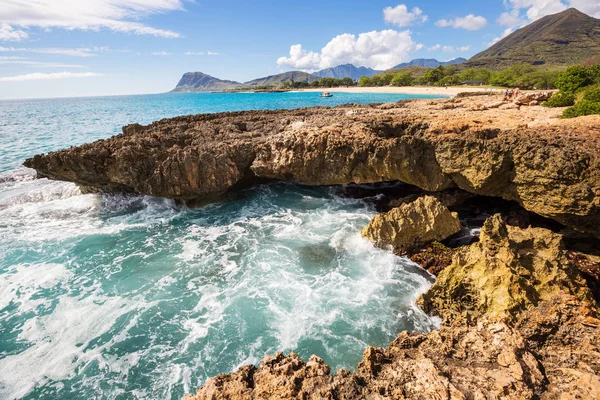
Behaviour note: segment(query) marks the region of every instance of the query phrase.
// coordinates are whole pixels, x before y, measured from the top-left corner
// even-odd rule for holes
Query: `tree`
[[[560,74],[556,81],[556,87],[561,91],[567,93],[573,93],[579,89],[586,86],[593,84],[593,78],[592,74],[590,70],[582,66],[570,66],[567,70]]]
[[[341,86],[354,86],[354,81],[352,78],[348,77],[343,77],[340,82]]]
[[[391,85],[396,86],[412,86],[414,79],[412,73],[408,71],[404,71],[406,72],[401,72],[394,75],[391,81]]]
[[[514,87],[518,86],[518,79],[524,75],[537,71],[535,67],[529,64],[517,64],[506,69],[492,74],[488,82],[493,85],[508,87]]]
[[[370,79],[366,76],[362,76],[359,80],[359,86],[362,87],[366,87],[371,85]]]
[[[470,81],[485,81],[487,84],[492,74],[492,72],[484,68],[468,68],[459,74],[459,82]]]
[[[427,84],[434,84],[444,78],[444,67],[440,65],[440,66],[437,67],[426,72],[423,77],[423,82]]]

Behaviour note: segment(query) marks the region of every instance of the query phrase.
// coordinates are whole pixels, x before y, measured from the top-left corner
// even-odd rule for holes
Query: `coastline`
[[[468,86],[448,87],[429,87],[421,86],[405,87],[386,86],[382,87],[346,87],[324,88],[314,88],[298,89],[294,91],[307,92],[322,92],[326,91],[334,93],[338,92],[355,93],[371,93],[394,94],[405,94],[428,95],[443,95],[454,96],[462,92],[484,92],[488,90],[488,86],[482,87],[483,86],[472,87]]]

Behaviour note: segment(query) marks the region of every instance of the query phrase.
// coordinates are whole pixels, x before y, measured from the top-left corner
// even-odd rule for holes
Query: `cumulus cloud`
[[[509,12],[505,12],[501,14],[497,21],[499,25],[511,28],[518,26],[523,24],[523,20],[519,15],[519,11],[520,10],[516,9]]]
[[[83,73],[62,72],[58,73],[36,73],[21,75],[6,77],[0,77],[0,82],[19,82],[24,81],[47,80],[55,80],[62,79],[79,78],[96,77],[103,76],[103,74],[94,73],[90,72]]]
[[[11,0],[0,8],[0,40],[22,40],[29,35],[23,28],[37,27],[46,29],[55,28],[86,30],[94,30],[107,29],[112,31],[169,38],[181,37],[179,33],[169,30],[155,28],[144,24],[138,21],[150,15],[172,11],[183,10],[183,0],[84,0],[79,1],[67,0]]]
[[[320,52],[307,51],[299,44],[291,46],[289,57],[280,57],[276,63],[281,67],[286,67],[310,71],[332,67],[342,64],[351,63],[358,66],[364,66],[376,69],[388,69],[409,59],[409,54],[422,48],[423,46],[413,41],[409,30],[400,32],[393,30],[385,30],[381,31],[373,31],[357,35],[345,33],[337,36],[324,46]]]
[[[410,12],[405,4],[401,4],[395,7],[387,7],[383,10],[385,22],[393,24],[402,27],[406,27],[418,23],[423,23],[427,21],[429,16],[423,15],[423,11],[419,8],[415,6]]]
[[[436,26],[443,27],[447,27],[460,28],[472,31],[480,30],[487,26],[487,20],[482,16],[475,16],[474,14],[470,14],[464,17],[452,19],[449,20],[445,19],[440,20],[435,23]]]
[[[501,25],[509,27],[514,27],[528,23],[536,20],[547,15],[554,14],[565,10],[570,7],[573,7],[596,18],[600,18],[600,2],[597,0],[505,0],[505,4],[511,10],[502,14],[498,21]],[[524,15],[520,14],[524,11]]]
[[[427,49],[429,51],[437,51],[441,49],[443,47],[439,44],[436,44],[432,46]]]
[[[92,52],[94,49],[86,48],[26,48],[6,47],[0,46],[0,52],[23,52],[45,54],[61,55],[65,56],[82,57],[92,57],[97,55]]]

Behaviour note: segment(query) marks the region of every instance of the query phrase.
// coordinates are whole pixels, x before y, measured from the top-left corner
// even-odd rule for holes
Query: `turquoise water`
[[[146,122],[182,114],[248,109],[296,108],[312,105],[396,101],[404,97],[396,95],[335,94],[331,99],[319,99],[315,93],[285,93],[281,94],[187,94],[0,102],[0,398],[53,399],[105,398],[110,399],[176,399],[200,386],[206,378],[257,361],[278,350],[295,351],[306,359],[314,352],[335,368],[354,368],[367,345],[385,346],[401,329],[428,331],[437,325],[413,304],[416,297],[430,286],[432,278],[407,260],[376,249],[361,238],[359,232],[375,213],[368,201],[341,197],[337,187],[310,188],[284,183],[265,185],[245,190],[228,201],[192,210],[175,205],[172,201],[148,197],[83,195],[70,183],[34,179],[33,171],[19,167],[27,156],[111,136],[125,123]]]

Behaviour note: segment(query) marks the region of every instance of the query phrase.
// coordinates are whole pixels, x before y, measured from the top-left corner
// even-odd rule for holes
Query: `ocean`
[[[354,369],[367,345],[384,346],[403,330],[430,331],[439,323],[415,307],[414,300],[432,284],[433,278],[411,261],[376,248],[360,237],[360,231],[376,213],[370,201],[344,196],[342,187],[307,187],[284,183],[265,184],[239,192],[226,201],[191,210],[166,199],[141,196],[84,195],[71,183],[35,179],[35,172],[20,166],[26,157],[119,134],[121,126],[135,122],[144,124],[175,115],[254,109],[279,109],[355,103],[389,102],[409,98],[404,95],[334,93],[334,98],[319,98],[317,93],[203,93],[0,101],[0,399],[177,399],[201,385],[207,378],[262,359],[267,353],[296,351],[304,359],[315,353],[335,369]]]

